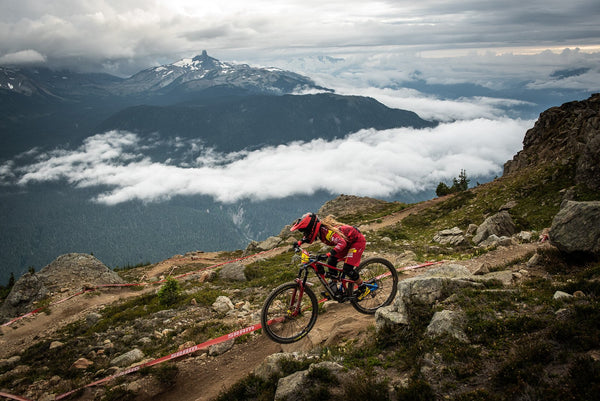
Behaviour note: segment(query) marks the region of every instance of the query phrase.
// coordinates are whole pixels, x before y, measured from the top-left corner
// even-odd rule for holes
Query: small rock
[[[477,267],[473,273],[475,275],[482,275],[486,274],[490,272],[490,264],[486,262],[484,262]]]
[[[530,267],[537,265],[540,261],[541,258],[539,254],[537,253],[535,253],[528,261],[526,264],[529,268]]]
[[[472,236],[476,233],[478,226],[475,224],[469,224],[468,228],[467,229],[465,234],[471,236]]]
[[[527,231],[522,231],[515,235],[515,237],[521,242],[528,243],[532,241],[533,235],[531,232]]]
[[[234,306],[232,302],[228,297],[224,296],[219,296],[212,305],[213,308],[216,312],[221,313],[226,313],[234,309]]]
[[[139,349],[136,348],[128,352],[117,357],[110,361],[110,364],[121,367],[125,367],[143,359],[145,354]]]
[[[62,347],[65,344],[59,341],[52,341],[49,347],[50,350]]]
[[[180,351],[189,348],[193,347],[196,344],[192,341],[188,341],[182,344],[178,347],[178,351]]]
[[[499,212],[505,210],[509,210],[517,206],[518,205],[516,201],[512,200],[503,205],[499,208]]]
[[[78,360],[73,363],[72,367],[76,368],[77,369],[87,369],[89,366],[93,365],[93,362],[85,358],[79,358]]]
[[[573,295],[560,291],[556,291],[552,298],[555,300],[565,300],[573,298]]]
[[[86,317],[86,325],[88,326],[92,326],[98,322],[102,317],[100,314],[92,312],[93,313],[89,313]]]
[[[219,344],[216,344],[209,347],[208,354],[211,356],[215,356],[220,355],[226,352],[231,349],[234,345],[235,339],[231,339]]]
[[[567,308],[561,308],[555,312],[555,317],[556,315],[557,320],[562,321],[566,321],[571,318],[573,314],[572,310],[571,310]]]

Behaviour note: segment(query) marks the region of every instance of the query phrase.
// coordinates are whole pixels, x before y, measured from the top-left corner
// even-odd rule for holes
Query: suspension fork
[[[298,288],[293,291],[289,306],[288,313],[292,316],[296,316],[302,312],[301,308],[301,304],[302,298],[304,294],[308,273],[306,268],[301,268],[299,272],[298,277],[294,280],[298,284]]]

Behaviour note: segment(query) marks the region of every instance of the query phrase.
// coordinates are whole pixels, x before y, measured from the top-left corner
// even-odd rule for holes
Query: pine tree
[[[436,196],[442,196],[454,193],[465,191],[468,189],[469,181],[470,181],[467,177],[466,170],[462,169],[461,170],[458,178],[453,178],[453,183],[451,187],[442,182],[439,183],[436,189]]]

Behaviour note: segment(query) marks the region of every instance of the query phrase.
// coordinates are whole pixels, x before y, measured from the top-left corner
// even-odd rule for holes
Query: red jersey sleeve
[[[331,230],[325,229],[327,228],[322,227],[319,234],[321,241],[326,244],[334,247],[331,251],[331,256],[336,256],[336,254],[342,253],[348,245],[347,241],[343,237]]]

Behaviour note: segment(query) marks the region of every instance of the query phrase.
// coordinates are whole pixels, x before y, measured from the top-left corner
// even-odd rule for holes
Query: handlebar
[[[295,253],[301,252],[302,253],[301,258],[302,263],[306,264],[307,263],[314,261],[320,262],[324,261],[328,259],[328,256],[325,254],[314,254],[308,251],[309,250],[302,249],[298,243],[294,243],[293,248]]]

